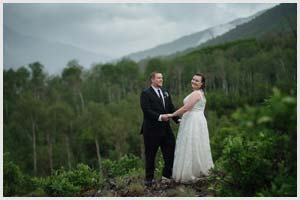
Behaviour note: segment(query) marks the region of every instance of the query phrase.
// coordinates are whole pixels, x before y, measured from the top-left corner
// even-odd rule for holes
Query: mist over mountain
[[[27,34],[28,31],[20,31],[21,29],[16,30],[13,24],[9,23],[9,20],[5,20],[3,28],[4,50],[4,68],[13,68],[15,69],[21,66],[26,66],[31,63],[38,61],[45,66],[45,71],[51,74],[60,73],[70,60],[75,59],[85,68],[89,68],[94,63],[100,63],[113,62],[120,58],[119,53],[109,51],[109,47],[107,48],[107,56],[101,53],[97,53],[94,48],[84,47],[79,43],[85,38],[79,39],[74,43],[70,42],[66,44],[62,42],[57,42],[57,37],[49,37],[45,37],[45,31],[43,34],[32,36],[35,34]],[[194,48],[220,36],[229,32],[239,26],[249,22],[258,16],[265,12],[265,10],[263,10],[249,17],[236,19],[227,23],[224,23],[217,26],[213,26],[207,29],[184,36],[171,42],[162,44],[150,49],[126,55],[121,57],[127,57],[137,61],[147,58],[158,56],[165,56],[174,54],[178,52],[182,52],[188,49]],[[112,46],[119,46],[120,49],[125,48],[119,43],[121,42],[106,40],[107,43]],[[91,41],[101,46],[100,38],[91,38]],[[128,33],[125,29],[123,33]],[[83,38],[88,36],[83,34]]]
[[[219,44],[240,39],[251,38],[258,38],[268,33],[275,33],[294,32],[296,35],[297,23],[297,4],[293,3],[284,3],[286,4],[281,4],[269,9],[256,18],[246,23],[242,24],[222,35],[221,35],[202,44],[198,47],[210,46]]]
[[[104,55],[99,54],[92,52],[70,45],[52,41],[48,41],[44,39],[25,35],[14,30],[6,25],[3,25],[3,32],[4,42],[3,46],[4,50],[4,68],[13,68],[15,69],[21,66],[25,66],[36,61],[38,61],[45,66],[45,71],[51,74],[55,74],[60,73],[62,69],[66,66],[68,61],[74,59],[78,60],[80,64],[87,68],[93,63],[98,62],[105,62],[111,59],[111,57]]]
[[[266,11],[264,10],[245,18],[239,18],[235,20],[216,26],[185,36],[184,36],[173,41],[168,43],[162,44],[153,48],[139,52],[133,53],[126,56],[124,56],[132,59],[136,61],[138,61],[146,58],[158,56],[164,56],[178,52],[193,47],[197,46],[207,41],[223,34],[233,29],[242,24],[246,23],[250,21],[261,14]]]

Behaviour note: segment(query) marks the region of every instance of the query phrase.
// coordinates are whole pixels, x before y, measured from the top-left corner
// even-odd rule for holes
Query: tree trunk
[[[181,97],[182,91],[182,75],[181,70],[178,74],[178,91],[179,91],[178,93]]]
[[[5,119],[8,120],[8,105],[7,101],[3,101],[5,102],[5,112],[6,116]]]
[[[108,91],[109,103],[112,101],[112,95],[111,88],[112,87],[108,86]]]
[[[69,142],[69,138],[67,134],[65,134],[65,140],[66,146],[67,154],[68,166],[70,170],[71,168],[71,154]]]
[[[101,159],[100,151],[99,147],[98,138],[99,137],[95,136],[95,142],[97,154],[98,163],[99,167],[99,173],[102,174],[102,170]]]
[[[283,59],[280,58],[279,61],[282,67],[282,71],[286,74],[286,67],[284,62]]]
[[[36,144],[36,125],[34,120],[32,118],[32,134],[33,150],[33,159],[34,173],[35,177],[37,174],[37,159]]]
[[[222,77],[222,87],[225,92],[226,95],[228,95],[228,83],[226,79],[224,78],[226,77]]]
[[[80,98],[82,109],[83,112],[85,105],[84,101],[83,96],[80,90],[78,90],[78,94]]]
[[[253,102],[254,96],[254,74],[253,69],[254,68],[250,67],[250,71],[251,69],[250,74],[250,95]]]
[[[125,97],[126,95],[126,90],[125,86],[128,84],[125,83],[125,79],[123,75],[122,78],[122,93],[121,97]]]
[[[115,149],[117,153],[117,159],[119,160],[121,156],[121,152],[122,154],[121,150],[121,146],[120,142],[116,142],[115,145]]]
[[[53,169],[53,153],[52,153],[53,151],[51,137],[50,133],[47,133],[47,137],[48,151],[49,165],[50,173],[50,175]]]

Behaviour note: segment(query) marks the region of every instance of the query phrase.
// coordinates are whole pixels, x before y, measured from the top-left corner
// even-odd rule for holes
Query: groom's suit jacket
[[[140,99],[140,102],[144,117],[143,122],[140,133],[146,135],[150,136],[151,135],[161,135],[169,133],[173,134],[169,123],[170,122],[158,121],[159,116],[162,114],[172,113],[176,110],[175,109],[170,96],[168,92],[165,90],[161,88],[163,95],[163,96],[165,103],[165,107],[164,107],[162,102],[152,87],[150,87],[142,91]],[[178,122],[179,117],[173,117],[173,119],[177,124]]]

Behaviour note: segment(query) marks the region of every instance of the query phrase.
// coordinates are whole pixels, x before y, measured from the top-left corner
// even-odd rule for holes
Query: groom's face
[[[152,85],[156,87],[162,87],[163,83],[163,75],[160,73],[156,73],[154,77],[150,80],[152,80]]]

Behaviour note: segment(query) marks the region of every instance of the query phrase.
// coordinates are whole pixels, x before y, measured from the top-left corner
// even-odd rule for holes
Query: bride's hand
[[[168,114],[169,119],[170,118],[174,117],[174,115],[172,114]]]

